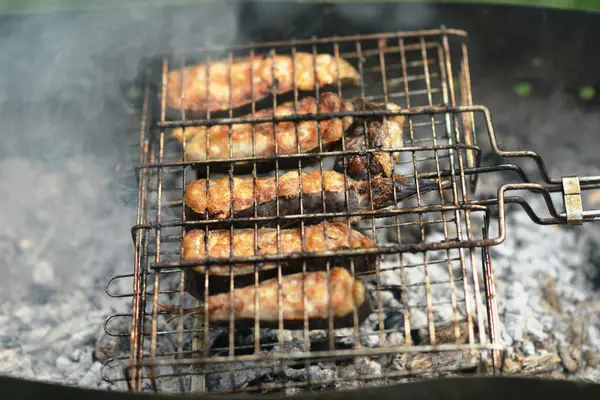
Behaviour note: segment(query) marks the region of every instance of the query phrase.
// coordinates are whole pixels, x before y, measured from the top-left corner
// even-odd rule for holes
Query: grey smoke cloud
[[[8,288],[0,287],[0,299],[5,300],[23,297],[32,283],[40,284],[39,275],[48,277],[41,284],[58,291],[83,277],[106,281],[114,271],[128,272],[132,261],[129,228],[136,222],[132,208],[135,198],[135,180],[121,176],[131,167],[138,150],[127,146],[135,143],[140,118],[132,114],[122,94],[122,84],[135,78],[142,59],[162,52],[178,51],[215,43],[229,43],[237,37],[239,4],[222,2],[211,4],[194,13],[176,13],[171,10],[155,7],[126,8],[116,11],[93,11],[81,13],[49,13],[41,15],[19,15],[4,19],[0,25],[0,110],[2,143],[0,147],[0,187],[2,191],[0,236],[7,239],[2,246],[13,249],[0,262],[0,268],[14,278]],[[93,288],[94,296],[105,296],[101,285]],[[37,270],[40,264],[48,270],[42,274]]]

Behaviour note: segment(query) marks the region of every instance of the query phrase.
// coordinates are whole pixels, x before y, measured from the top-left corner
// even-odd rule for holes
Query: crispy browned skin
[[[401,148],[403,144],[403,134],[404,116],[399,115],[386,118],[380,117],[354,118],[354,128],[349,130],[346,137],[346,150],[357,151],[363,151],[367,149],[384,149]],[[394,164],[400,156],[400,152],[389,153],[385,152],[373,152],[369,163],[367,156],[361,155],[346,156],[346,168],[348,175],[355,179],[363,179],[367,177],[367,169],[372,177],[379,175],[386,177],[392,177]],[[353,101],[355,110],[386,110],[386,103],[375,103],[359,99]],[[335,170],[342,173],[344,169],[343,160],[344,156],[338,156],[335,163]],[[387,109],[391,111],[398,111],[402,108],[395,104],[387,103]],[[365,144],[365,124],[367,131],[368,145]]]
[[[232,109],[251,103],[253,90],[255,102],[266,97],[273,91],[273,77],[275,77],[276,93],[281,94],[294,90],[294,73],[291,56],[285,55],[267,56],[259,55],[254,57],[234,58],[230,67],[229,60],[222,60],[210,63],[208,70],[208,86],[207,82],[207,64],[205,63],[186,67],[183,71],[183,81],[184,97],[182,105],[181,90],[182,70],[169,71],[167,78],[167,104],[169,108],[197,111],[218,111],[230,109],[230,95]],[[315,76],[315,58],[313,54],[300,52],[295,55],[295,66],[296,88],[301,91],[314,90],[316,81],[321,86],[326,86],[337,82],[338,68],[336,57],[326,54],[316,54],[316,80]],[[357,84],[360,78],[358,72],[346,60],[339,58],[339,78],[343,84]],[[232,90],[230,94],[230,78]]]
[[[279,176],[278,194],[276,188],[276,181],[274,177],[256,179],[256,186],[254,190],[252,177],[242,178],[233,176],[233,190],[230,191],[230,177],[209,180],[208,191],[206,179],[201,179],[191,182],[185,189],[185,205],[197,214],[213,219],[229,219],[233,205],[233,217],[254,217],[254,200],[256,200],[256,215],[260,217],[277,216],[276,200],[279,195],[279,216],[300,214],[300,180],[297,171],[291,171]],[[394,188],[398,202],[417,194],[417,187],[411,178],[397,175],[393,178],[375,177],[370,182],[366,180],[355,181],[348,178],[347,182],[348,192],[348,207],[346,211],[344,175],[333,171],[323,171],[323,187],[321,173],[317,170],[302,174],[302,196],[304,213],[358,211],[370,208],[369,190],[372,189],[373,204],[374,210],[394,205]],[[419,192],[424,193],[438,188],[437,180],[429,180],[419,179]],[[325,199],[325,210],[323,210],[322,199],[323,194]]]
[[[352,117],[346,117],[319,121],[279,122],[275,131],[273,122],[255,124],[254,140],[255,156],[268,156],[278,154],[289,154],[298,152],[298,141],[300,145],[300,152],[319,150],[319,132],[323,146],[339,140],[352,123]],[[185,128],[186,150],[186,156],[189,161],[205,160],[208,146],[210,159],[222,159],[230,158],[230,127],[226,125],[216,125],[209,128],[202,126],[191,127]],[[307,97],[298,101],[295,111],[293,102],[287,102],[280,105],[275,109],[275,116],[282,116],[295,114],[307,114],[339,112],[348,112],[353,110],[353,105],[351,101],[341,99],[337,94],[326,92],[319,96],[318,101],[313,97]],[[231,125],[231,154],[233,158],[253,157],[253,138],[252,123]],[[245,115],[246,118],[273,117],[273,108],[259,111],[253,115]],[[183,128],[176,128],[172,133],[179,141],[183,141],[184,132]]]
[[[305,243],[304,252],[317,252],[327,250],[373,248],[375,245],[372,239],[355,230],[349,229],[347,224],[341,221],[334,221],[327,223],[305,226],[304,231]],[[183,260],[203,260],[205,256],[205,232],[201,230],[192,230],[185,235],[182,242]],[[209,232],[208,247],[208,255],[213,258],[229,258],[231,254],[231,233],[228,229]],[[245,257],[254,255],[255,235],[254,229],[238,229],[233,231],[233,253],[235,257]],[[303,253],[302,244],[302,233],[301,228],[280,230],[280,244],[281,254]],[[260,228],[257,233],[257,256],[272,255],[278,254],[277,247],[277,230],[272,228]],[[211,275],[229,276],[230,270],[229,265],[212,265],[209,270]],[[233,271],[235,275],[244,274],[250,274],[254,272],[254,264],[236,264]],[[269,263],[262,266],[262,270],[276,267],[276,263]],[[198,272],[205,272],[204,266],[197,266],[192,269]]]
[[[341,267],[335,267],[331,269],[329,279],[326,271],[309,272],[303,277],[302,273],[283,276],[281,280],[281,292],[279,290],[279,283],[277,278],[264,281],[258,286],[258,293],[259,311],[255,307],[255,294],[257,289],[253,285],[241,288],[234,289],[232,293],[224,293],[208,297],[208,317],[211,322],[224,321],[229,321],[230,315],[234,313],[236,319],[258,319],[265,322],[275,322],[279,320],[279,298],[280,292],[282,299],[282,320],[289,321],[296,321],[303,320],[305,311],[308,319],[325,319],[329,318],[330,296],[331,292],[331,306],[333,317],[345,317],[362,306],[366,299],[366,289],[364,283],[359,279],[354,280],[349,271]],[[185,310],[185,314],[190,315],[204,316],[205,306],[194,309]],[[178,308],[173,306],[158,305],[172,314],[178,314]],[[304,306],[304,287],[306,292],[306,310]]]

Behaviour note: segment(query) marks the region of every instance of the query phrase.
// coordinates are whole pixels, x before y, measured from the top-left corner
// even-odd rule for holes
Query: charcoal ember
[[[188,391],[191,383],[191,377],[190,375],[193,371],[191,366],[184,367],[162,367],[157,370],[157,376],[162,376],[156,379],[157,391],[167,393],[180,393],[186,391]]]
[[[363,387],[364,383],[362,381],[354,380],[349,380],[351,379],[345,377],[344,380],[336,382],[335,385],[335,389],[338,390],[351,390]]]
[[[393,332],[388,335],[387,339],[387,343],[392,346],[399,346],[405,343],[405,337],[403,333],[397,332]]]
[[[559,344],[557,350],[563,366],[568,373],[574,373],[578,371],[581,366],[582,356],[580,350],[571,346],[567,344]]]
[[[341,345],[347,347],[351,348],[354,347],[355,342],[354,331],[352,328],[343,328],[338,330],[337,329],[336,338],[336,342]]]
[[[428,327],[428,319],[427,315],[424,311],[417,309],[413,310],[412,309],[409,315],[410,317],[411,327],[413,329],[422,329]]]
[[[375,313],[369,316],[362,325],[359,330],[360,334],[360,342],[362,346],[373,348],[374,347],[378,347],[380,344],[380,337],[379,320],[378,315]]]
[[[30,300],[33,304],[44,304],[51,300],[51,298],[57,291],[57,289],[52,287],[48,284],[32,283],[30,287],[29,292],[31,293]]]
[[[339,375],[342,379],[350,381],[357,379],[358,373],[354,362],[341,368],[339,372]]]
[[[208,374],[207,384],[211,390],[236,389],[257,385],[280,384],[291,381],[304,381],[309,378],[313,380],[331,380],[336,377],[335,366],[323,363],[319,363],[305,368],[303,362],[284,366],[282,370],[280,366],[269,367],[259,364],[236,362],[237,363],[220,364],[215,366],[214,369],[234,370],[231,372],[217,372]],[[297,337],[294,339],[288,331],[287,340],[282,343],[276,342],[267,353],[272,353],[287,354],[296,352],[305,351],[303,340]]]
[[[357,360],[358,367],[358,371],[360,375],[369,376],[378,376],[382,374],[382,368],[381,364],[370,358],[362,357]]]
[[[81,387],[88,388],[95,388],[99,387],[99,383],[97,377],[101,373],[102,364],[99,362],[94,362],[88,370],[83,373],[78,382]]]
[[[532,341],[524,341],[526,342],[522,342],[521,346],[520,346],[522,351],[525,356],[533,356],[536,354],[536,350],[535,345]]]
[[[462,351],[450,351],[435,353],[425,353],[412,355],[404,354],[397,354],[392,361],[391,366],[393,370],[409,372],[415,374],[424,374],[429,377],[443,376],[447,375],[447,372],[439,372],[438,370],[462,372],[473,372],[477,367],[477,361],[467,349]]]
[[[32,275],[33,282],[41,285],[46,284],[52,283],[55,278],[55,268],[50,261],[43,259],[33,264]]]
[[[412,370],[428,370],[432,368],[431,356],[427,354],[418,354],[413,357],[408,361],[407,365],[407,369]]]
[[[56,363],[57,368],[68,371],[77,368],[77,363],[72,361],[67,357],[63,355],[62,355],[57,358]]]
[[[81,380],[93,366],[92,352],[89,349],[83,352],[78,352],[76,351],[70,354],[67,358],[71,363],[70,365],[63,361],[63,368],[68,374],[67,379],[67,383],[72,384],[76,384],[81,381]],[[58,364],[58,358],[57,361]]]
[[[526,320],[526,330],[528,337],[534,341],[541,342],[547,339],[548,335],[544,332],[543,327],[537,318],[531,317]]]
[[[284,392],[286,396],[294,396],[302,393],[303,391],[301,388],[293,387],[289,388],[285,388]]]
[[[385,317],[384,325],[386,329],[390,329],[397,330],[403,329],[405,321],[404,313],[396,312],[392,313],[387,313]]]
[[[505,300],[503,310],[503,319],[505,326],[510,327],[509,334],[512,339],[518,341],[522,340],[525,327],[526,320],[523,314],[522,305],[528,303],[528,293],[520,282],[516,281],[511,285],[506,287],[504,295]]]
[[[336,348],[354,348],[355,340],[354,328],[341,328],[333,330],[334,342]],[[328,349],[329,344],[329,333],[325,330],[313,330],[310,334],[311,349]],[[303,340],[303,335],[299,331],[297,334],[293,334],[296,339]]]
[[[334,365],[323,363],[319,363],[316,365],[312,365],[307,368],[298,369],[292,368],[284,368],[284,377],[291,380],[301,382],[309,380],[322,381],[332,381],[337,377],[336,366]]]
[[[436,326],[435,330],[435,334],[436,344],[453,344],[458,343],[462,344],[467,343],[468,338],[469,334],[469,327],[467,322],[461,322],[457,323],[452,323]],[[431,344],[431,338],[428,332],[427,333],[423,340],[422,344]]]
[[[282,343],[276,343],[268,353],[282,353],[287,354],[295,352],[299,352],[306,351],[303,341],[299,339],[295,339],[286,341]]]
[[[93,355],[94,359],[101,362],[105,362],[110,359],[115,359],[122,355],[127,355],[129,351],[129,340],[127,336],[112,336],[103,329],[96,343]],[[116,334],[128,334],[130,327],[126,319],[116,319],[117,323],[109,325],[109,329]]]
[[[336,389],[354,389],[362,387],[375,386],[383,384],[383,380],[376,378],[382,375],[383,371],[383,366],[377,361],[371,358],[365,357],[359,357],[352,363],[340,369],[338,375],[344,381],[336,383]]]
[[[257,367],[250,363],[236,362],[231,364],[215,366],[215,368],[221,367],[224,368],[230,367],[236,371],[230,372],[208,373],[206,382],[207,388],[211,391],[216,391],[226,389],[236,389],[248,387],[251,383],[263,378],[272,373],[272,368],[263,368]]]
[[[259,336],[261,344],[276,344],[279,340],[279,334],[280,334],[278,329],[262,328],[259,331]],[[236,333],[236,338],[241,345],[254,345],[255,338],[253,329],[243,329]],[[283,330],[283,339],[285,342],[290,341],[297,339],[301,339],[300,334],[302,333],[289,330]]]
[[[600,371],[596,368],[590,368],[583,370],[572,376],[569,376],[568,379],[592,383],[595,383],[600,381]]]
[[[10,374],[17,377],[29,377],[35,375],[33,367],[29,359],[25,357],[20,349],[14,348],[16,349],[6,349],[0,350],[0,374]]]
[[[585,350],[583,354],[584,359],[587,367],[592,368],[597,368],[599,364],[598,361],[598,352],[593,350]]]
[[[549,372],[556,371],[560,367],[561,361],[560,357],[555,353],[547,353],[549,354],[529,356],[522,360],[521,373],[528,375],[538,374],[542,372]]]
[[[402,306],[400,300],[396,297],[396,293],[394,293],[391,291],[386,290],[382,290],[379,295],[374,297],[380,297],[383,305],[385,307],[388,309],[400,309]],[[376,300],[379,301],[379,298]]]

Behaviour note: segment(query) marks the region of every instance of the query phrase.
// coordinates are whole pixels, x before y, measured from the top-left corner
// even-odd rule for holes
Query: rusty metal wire
[[[505,203],[519,203],[537,224],[565,223],[567,216],[555,208],[549,193],[559,191],[561,181],[549,178],[542,160],[533,152],[506,152],[498,147],[489,110],[472,102],[465,31],[444,29],[434,30],[275,42],[238,46],[204,48],[189,54],[162,58],[159,69],[160,94],[152,90],[152,73],[145,84],[141,127],[137,223],[132,229],[135,252],[133,273],[114,277],[107,285],[108,295],[132,299],[132,313],[112,315],[104,325],[109,334],[130,339],[130,355],[107,362],[102,372],[107,380],[126,380],[131,390],[162,390],[161,382],[181,377],[179,391],[252,392],[276,391],[300,387],[319,388],[371,382],[388,383],[462,371],[494,373],[498,364],[499,344],[493,270],[488,247],[501,243],[505,236]],[[451,183],[427,194],[417,191],[416,198],[388,208],[328,212],[323,189],[321,197],[322,212],[306,213],[300,187],[300,213],[282,215],[278,200],[276,216],[258,216],[254,197],[254,215],[241,217],[190,219],[184,203],[184,188],[199,175],[211,179],[262,176],[260,164],[272,165],[270,172],[277,182],[282,172],[318,170],[322,178],[334,157],[360,154],[369,156],[382,149],[369,149],[362,152],[346,150],[344,137],[339,148],[324,150],[319,129],[319,150],[301,153],[297,137],[298,152],[267,157],[250,157],[232,157],[231,134],[233,124],[253,124],[253,146],[258,123],[321,121],[348,116],[388,117],[405,115],[403,146],[384,151],[401,153],[394,172]],[[359,97],[402,107],[399,111],[377,110],[246,118],[235,114],[231,98],[228,112],[190,117],[183,108],[176,113],[167,109],[167,71],[198,62],[227,59],[231,68],[234,57],[268,53],[294,56],[298,51],[329,54],[348,61],[360,72],[360,86],[347,88],[339,82],[327,88],[315,87],[315,98],[326,89],[344,98]],[[209,275],[191,271],[198,261],[182,259],[181,241],[190,229],[204,230],[205,236],[224,223],[230,232],[230,254],[235,254],[233,232],[242,226],[254,230],[254,256],[208,257],[201,262],[204,266],[230,264],[228,282],[231,302],[235,288],[234,263],[254,263],[253,286],[260,285],[260,265],[275,263],[279,289],[286,273],[285,265],[296,261],[304,275],[317,263],[329,273],[341,258],[354,278],[368,280],[370,332],[355,309],[348,328],[336,328],[331,313],[324,327],[312,329],[306,315],[297,329],[288,329],[282,320],[282,291],[278,289],[279,321],[270,328],[256,318],[248,327],[240,328],[233,312],[223,325],[208,321]],[[280,231],[289,225],[301,228],[301,249],[306,249],[305,228],[316,221],[325,221],[324,228],[335,218],[373,239],[375,247],[282,254]],[[229,158],[194,161],[186,160],[186,140],[179,144],[170,134],[175,127],[229,125]],[[481,167],[475,120],[480,116],[494,152],[505,157],[528,157],[537,161],[544,184],[531,183],[519,167],[509,164]],[[495,199],[478,200],[473,197],[479,174],[513,171],[521,182],[501,186]],[[513,190],[539,191],[547,202],[551,218],[541,218],[521,198],[505,194]],[[158,303],[203,307],[203,318],[182,315],[169,324]],[[234,383],[236,375],[250,369],[261,370],[267,378],[230,386],[209,384],[211,377],[228,375]],[[276,229],[277,251],[273,254],[258,254],[258,231],[266,224]],[[376,256],[375,268],[369,272],[360,271],[355,264],[360,256]],[[132,293],[115,293],[111,285],[118,280],[130,280]],[[120,319],[130,320],[130,332],[115,332],[110,326]],[[497,214],[499,235],[489,237],[489,221]],[[582,190],[598,186],[600,178],[582,178]],[[319,364],[334,372],[326,377],[310,375]],[[361,372],[361,366],[374,360],[378,365],[376,372]],[[270,108],[281,104],[281,96],[272,88]],[[291,94],[295,107],[302,96],[295,82]],[[441,309],[450,310],[451,320],[439,322]],[[413,313],[426,315],[422,324],[414,324]],[[394,315],[402,322],[390,327],[386,320]],[[251,114],[259,111],[252,91]],[[193,286],[202,293],[194,299],[188,292]],[[307,305],[307,288],[302,286],[303,305]],[[304,371],[291,380],[290,369]],[[582,219],[595,220],[597,215],[588,212]],[[255,311],[260,308],[257,295],[253,297]],[[346,200],[349,179],[344,173]],[[238,172],[249,162],[250,172]],[[299,347],[289,352],[292,341]],[[423,275],[415,280],[415,270]],[[181,81],[182,104],[185,95]]]

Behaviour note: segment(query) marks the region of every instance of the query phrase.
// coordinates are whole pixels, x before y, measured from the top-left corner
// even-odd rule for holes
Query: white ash
[[[501,324],[501,339],[510,349],[529,354],[544,354],[546,346],[552,348],[558,343],[569,343],[574,347],[594,355],[600,353],[600,319],[598,313],[598,295],[600,230],[596,222],[580,227],[539,226],[532,222],[520,207],[511,205],[507,223],[507,240],[492,250]],[[528,107],[523,107],[519,101],[508,101],[509,94],[498,95],[488,89],[504,79],[502,75],[494,77],[494,82],[480,82],[480,102],[489,106],[493,116],[495,108],[505,112],[495,114],[497,134],[504,150],[526,149],[537,151],[542,155],[552,177],[579,175],[583,176],[598,175],[600,168],[591,142],[598,117],[598,113],[584,113],[558,92],[548,97],[527,99]],[[600,382],[597,363],[580,362],[580,368],[571,378]],[[479,192],[494,196],[499,183],[504,179],[515,179],[514,175],[507,174],[493,177],[487,175]],[[540,195],[517,192],[515,194],[524,197],[541,217],[550,216]],[[537,167],[530,161],[510,160],[522,167],[530,178],[538,179]],[[596,196],[584,196],[584,209],[598,209],[600,205]],[[576,120],[579,134],[576,141],[568,135],[560,134]],[[554,194],[553,199],[558,211],[562,211],[562,198]],[[477,140],[485,150],[489,148],[488,140]],[[520,135],[510,133],[519,131],[528,133]],[[535,118],[530,114],[535,110]]]
[[[516,209],[507,217],[508,236],[504,243],[492,249],[495,275],[497,282],[499,312],[503,331],[501,337],[506,345],[521,349],[525,352],[541,354],[540,342],[571,342],[574,329],[582,328],[579,346],[590,347],[596,351],[600,350],[600,321],[596,310],[599,299],[594,287],[593,278],[598,272],[595,264],[598,260],[590,260],[590,250],[598,245],[597,234],[592,234],[592,227],[570,228],[548,227],[542,229],[529,220],[524,211]],[[528,201],[538,210],[543,210],[545,206],[533,195]],[[546,297],[549,286],[560,303],[556,304]],[[583,326],[572,326],[578,322]]]
[[[3,304],[0,309],[0,355],[2,372],[23,378],[58,382],[89,387],[113,387],[99,378],[100,363],[94,356],[95,344],[102,331],[102,321],[112,312],[116,312],[122,305],[121,301],[107,297],[102,288],[113,273],[126,270],[131,252],[127,232],[132,213],[116,205],[111,179],[102,168],[95,167],[95,158],[73,158],[64,159],[64,164],[58,167],[35,161],[16,158],[0,161],[0,188],[6,201],[3,206],[4,222],[1,227],[3,255],[0,265],[6,283],[0,292]],[[125,292],[130,288],[115,286],[115,290]],[[102,236],[113,239],[98,241]],[[28,211],[23,211],[24,202]],[[82,229],[73,230],[76,225]]]
[[[267,362],[257,364],[240,362],[219,364],[210,368],[214,370],[223,369],[228,371],[207,374],[207,390],[241,389],[260,384],[264,385],[283,384],[291,381],[302,382],[308,379],[329,381],[336,378],[335,366],[320,363],[304,368],[304,363],[298,361],[296,365],[287,365],[274,362],[269,367]],[[289,354],[305,352],[304,341],[298,338],[292,338],[291,331],[286,331],[286,337],[282,345],[277,343],[268,351],[262,353],[267,354],[279,354],[284,353]],[[264,334],[269,330],[262,330]]]

